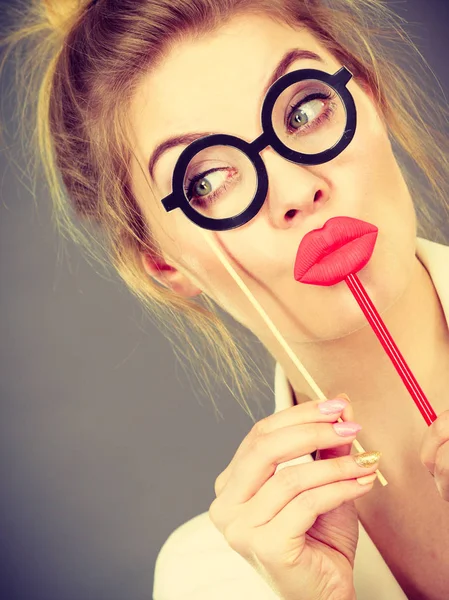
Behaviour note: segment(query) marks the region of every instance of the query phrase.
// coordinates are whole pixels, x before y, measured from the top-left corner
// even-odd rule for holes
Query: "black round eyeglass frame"
[[[357,119],[355,102],[346,85],[354,75],[344,66],[332,75],[317,69],[301,69],[288,73],[277,80],[267,91],[262,105],[261,116],[262,134],[252,142],[249,143],[238,137],[226,134],[216,134],[205,136],[191,143],[183,150],[176,163],[172,178],[172,192],[161,200],[167,213],[179,207],[187,217],[202,228],[217,231],[234,229],[250,221],[260,210],[266,198],[268,187],[268,176],[266,166],[259,153],[269,145],[280,155],[291,162],[306,165],[322,164],[331,160],[341,153],[351,142],[355,134]],[[346,111],[346,124],[342,136],[334,146],[318,154],[306,154],[295,151],[284,144],[275,133],[272,122],[272,111],[278,97],[286,88],[295,83],[310,79],[321,81],[333,88],[342,101]],[[202,215],[193,208],[185,194],[184,181],[187,166],[195,155],[206,148],[214,145],[224,145],[231,146],[243,152],[253,164],[257,175],[257,189],[252,201],[242,212],[234,216],[220,219],[215,219]]]

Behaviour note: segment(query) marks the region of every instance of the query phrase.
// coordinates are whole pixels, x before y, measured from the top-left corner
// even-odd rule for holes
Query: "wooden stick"
[[[287,343],[272,321],[246,285],[237,273],[221,250],[209,234],[207,230],[202,229],[204,236],[212,250],[223,264],[229,273],[250,301],[287,354],[319,399],[323,401],[327,400],[327,398]],[[388,483],[380,471],[376,470],[378,478],[382,485],[386,486]],[[356,439],[353,443],[358,452],[364,452],[363,448]],[[339,416],[338,421],[344,422]]]

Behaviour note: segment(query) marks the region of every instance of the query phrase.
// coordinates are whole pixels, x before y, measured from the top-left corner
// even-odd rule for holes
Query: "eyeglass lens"
[[[333,88],[321,81],[312,79],[297,82],[287,87],[278,97],[273,107],[271,118],[274,132],[284,145],[297,152],[309,155],[317,154],[330,149],[337,144],[344,134],[347,117],[344,105],[340,97]],[[193,156],[186,168],[183,185],[184,193],[192,208],[202,215],[215,219],[220,219],[237,216],[251,204],[257,189],[257,174],[251,160],[241,151],[234,147],[225,145],[213,145],[205,148]]]

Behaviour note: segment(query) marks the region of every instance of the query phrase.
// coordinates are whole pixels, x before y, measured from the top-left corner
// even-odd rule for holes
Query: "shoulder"
[[[246,600],[251,597],[270,600],[278,598],[251,566],[236,552],[228,545],[226,540],[211,521],[208,512],[200,514],[181,525],[171,533],[161,548],[156,561],[154,577],[153,600],[227,600],[231,597],[235,600]]]
[[[204,549],[205,545],[215,547],[223,545],[226,541],[222,535],[211,521],[208,512],[204,512],[194,517],[181,525],[170,534],[162,547],[158,556],[158,562],[162,562],[167,559],[176,556],[181,556],[192,551]]]
[[[207,511],[198,515],[181,525],[171,533],[161,548],[156,561],[154,579],[154,600],[172,600],[191,597],[188,595],[195,593],[195,589],[204,585],[206,580],[211,574],[211,568],[217,569],[215,558],[217,554],[232,550],[227,544],[225,539],[211,521]]]

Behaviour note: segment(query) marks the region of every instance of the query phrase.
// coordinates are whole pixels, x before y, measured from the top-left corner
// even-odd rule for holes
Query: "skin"
[[[378,513],[379,502],[383,503],[387,536],[383,539],[382,520],[368,530],[385,558],[398,574],[404,564],[404,554],[394,555],[397,545],[390,542],[392,530],[409,550],[407,561],[410,571],[401,583],[406,591],[433,588],[436,599],[449,582],[441,579],[441,565],[449,559],[440,531],[449,528],[448,499],[449,414],[446,395],[449,384],[449,329],[431,277],[416,255],[417,222],[412,199],[391,147],[386,126],[368,88],[353,78],[348,85],[357,106],[358,124],[354,140],[338,157],[323,165],[303,166],[287,161],[268,147],[260,153],[268,169],[269,191],[263,207],[251,221],[237,229],[206,234],[213,237],[328,398],[345,391],[351,399],[356,421],[364,426],[361,438],[365,450],[382,450],[381,472],[396,485],[380,486],[357,503],[358,510],[369,526],[369,515]],[[307,29],[295,29],[263,16],[241,15],[206,36],[177,43],[162,63],[143,78],[135,94],[130,113],[135,155],[131,168],[135,195],[164,255],[158,265],[147,255],[140,256],[148,275],[187,298],[206,293],[257,336],[283,368],[293,388],[296,404],[316,397],[205,241],[204,232],[179,210],[167,213],[158,200],[169,193],[173,167],[184,146],[169,150],[157,163],[153,182],[146,166],[154,147],[168,136],[204,130],[235,135],[250,142],[260,135],[261,94],[271,72],[286,51],[296,47],[314,51],[324,59],[323,65],[310,59],[294,62],[288,70],[318,68],[333,74],[342,66]],[[322,227],[327,220],[339,215],[361,219],[378,226],[379,232],[372,258],[358,276],[439,418],[429,429],[345,283],[325,287],[296,283],[292,274],[298,245],[308,231]],[[427,540],[435,558],[423,569],[423,549]],[[426,509],[429,519],[416,523],[416,515]],[[413,539],[406,538],[414,522]]]
[[[358,125],[354,140],[338,157],[322,165],[304,166],[289,162],[267,147],[261,154],[269,174],[269,191],[262,209],[250,222],[234,230],[211,233],[235,268],[329,398],[344,389],[354,401],[367,407],[370,402],[390,404],[389,387],[398,395],[398,377],[345,283],[324,287],[297,283],[292,274],[298,245],[308,231],[321,227],[331,216],[344,215],[362,219],[378,226],[379,232],[371,261],[357,274],[422,386],[434,390],[441,381],[437,349],[449,348],[449,333],[433,283],[415,254],[416,217],[410,193],[393,154],[385,125],[368,89],[352,78],[348,85],[357,105]],[[332,74],[342,66],[306,29],[297,30],[263,16],[239,15],[218,30],[199,39],[186,40],[174,47],[160,66],[143,78],[131,105],[130,117],[137,159],[132,163],[133,185],[138,200],[165,257],[157,266],[144,253],[141,257],[148,274],[185,297],[207,294],[251,330],[282,365],[299,401],[310,389],[204,240],[204,232],[178,209],[168,214],[157,199],[167,195],[174,163],[185,146],[170,149],[156,164],[154,183],[147,170],[148,157],[159,142],[170,135],[196,131],[223,132],[251,141],[260,135],[261,92],[272,70],[286,50],[299,47],[314,51],[324,59],[324,65],[309,59],[295,61],[288,70],[316,67]],[[394,400],[413,409],[407,391]],[[192,65],[202,65],[196,76]]]

